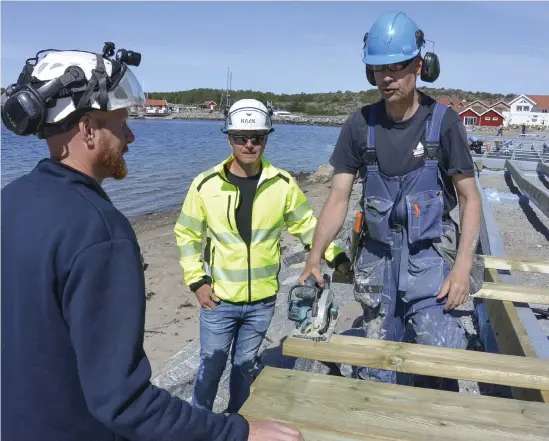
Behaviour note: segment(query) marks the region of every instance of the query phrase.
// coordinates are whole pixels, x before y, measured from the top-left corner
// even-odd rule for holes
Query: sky
[[[202,88],[225,88],[227,68],[232,70],[232,88],[279,93],[307,93],[370,89],[361,60],[363,37],[380,14],[387,11],[403,11],[416,21],[428,40],[433,40],[441,63],[441,75],[435,83],[418,82],[419,86],[442,87],[496,93],[549,94],[549,46],[547,36],[549,21],[549,2],[390,2],[152,2],[1,2],[1,85],[5,87],[16,80],[26,59],[47,48],[101,51],[105,41],[113,41],[118,47],[142,52],[142,64],[133,70],[147,92],[164,92]],[[432,50],[431,42],[426,49]]]

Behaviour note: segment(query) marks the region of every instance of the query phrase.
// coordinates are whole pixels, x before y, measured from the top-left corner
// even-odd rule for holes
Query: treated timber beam
[[[481,289],[470,297],[497,300],[504,300],[525,303],[549,304],[549,289],[513,284],[507,284],[488,282],[484,282]]]
[[[494,334],[500,353],[504,355],[524,356],[524,357],[537,359],[538,355],[520,318],[519,313],[513,302],[485,299],[484,303]],[[540,387],[536,388],[541,390],[526,389],[517,387],[513,387],[511,391],[514,398],[529,401],[536,401],[549,403],[549,389],[545,390]],[[496,270],[488,268],[485,272],[485,279],[495,283],[499,283],[503,280]]]
[[[515,162],[507,159],[505,167],[517,184],[521,192],[527,195],[530,200],[547,216],[549,217],[549,193],[540,185],[539,185],[525,177],[523,172],[517,168]]]
[[[541,403],[536,403],[390,384],[271,367],[266,366],[252,385],[250,396],[239,412],[249,421],[279,421],[300,429],[305,441],[424,441],[429,440],[462,441],[480,440],[485,441],[546,441],[548,437],[549,406]]]
[[[514,259],[489,255],[479,255],[484,261],[485,268],[492,269],[512,271],[533,272],[549,274],[549,261],[536,260],[532,259]],[[305,261],[291,266],[297,268],[305,266]]]
[[[500,270],[530,272],[549,274],[549,261],[545,261],[529,259],[511,259],[497,256],[483,255],[485,266],[485,268]]]
[[[549,389],[549,361],[535,358],[470,351],[409,343],[393,342],[359,337],[332,335],[330,342],[316,342],[300,338],[289,337],[283,344],[283,355],[337,363],[439,377],[475,381],[534,389]]]

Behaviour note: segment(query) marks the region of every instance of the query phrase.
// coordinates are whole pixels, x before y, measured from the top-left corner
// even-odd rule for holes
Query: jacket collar
[[[96,192],[102,198],[111,203],[111,201],[107,194],[97,180],[69,166],[51,158],[45,158],[38,162],[33,172],[47,175],[51,178],[58,180],[66,185],[82,185]]]
[[[266,180],[271,179],[275,177],[280,174],[280,170],[274,166],[262,155],[260,159],[262,164],[262,168],[261,175],[259,180],[258,185],[262,182]],[[231,163],[234,159],[234,155],[232,153],[228,158],[221,163],[216,166],[215,169],[224,180],[227,180],[227,176],[225,170],[225,166]]]

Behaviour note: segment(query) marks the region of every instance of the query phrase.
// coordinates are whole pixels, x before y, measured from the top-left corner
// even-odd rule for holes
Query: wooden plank
[[[403,386],[282,369],[266,367],[254,382],[250,396],[239,412],[250,421],[265,420],[280,421],[300,429],[306,441],[329,441],[390,440],[423,441],[427,440],[468,441],[480,439],[484,441],[507,441],[512,440],[535,441],[548,440],[549,406],[539,403],[464,394]]]
[[[537,354],[519,317],[517,310],[512,302],[485,299],[484,302],[491,324],[498,347],[501,354],[537,358]],[[549,403],[549,390],[538,390],[519,388],[515,387],[511,389],[513,397],[517,399],[531,401],[537,401]],[[497,283],[501,283],[501,278],[496,270],[488,268],[485,272],[485,280]]]
[[[332,362],[432,376],[474,381],[536,389],[549,389],[549,360],[447,348],[409,343],[393,342],[359,337],[332,335],[330,342],[317,342],[293,337],[287,338],[283,345],[283,355],[299,357],[327,362]]]
[[[514,161],[506,160],[506,168],[516,182],[522,193],[525,193],[534,204],[547,216],[549,216],[549,193],[541,185],[534,182],[525,177],[523,172],[515,166]]]
[[[483,255],[486,268],[492,269],[512,271],[535,272],[549,274],[549,261],[544,261],[529,259],[512,259],[495,256]]]
[[[504,300],[525,303],[549,304],[549,289],[521,285],[484,282],[482,287],[478,292],[470,296],[473,298],[479,298],[495,300]]]

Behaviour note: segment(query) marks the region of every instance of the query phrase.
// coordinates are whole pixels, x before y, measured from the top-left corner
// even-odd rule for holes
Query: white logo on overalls
[[[422,157],[424,154],[424,147],[421,142],[419,142],[416,148],[413,152],[413,156],[417,158]]]

